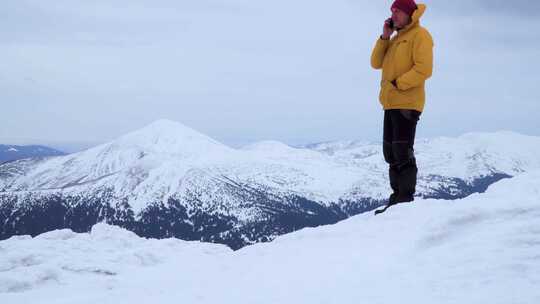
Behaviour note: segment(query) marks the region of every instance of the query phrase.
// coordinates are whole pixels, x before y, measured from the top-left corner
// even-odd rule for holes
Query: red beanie
[[[410,16],[412,16],[412,15],[417,8],[417,6],[414,0],[395,0],[391,8],[392,9],[396,8],[406,13]]]

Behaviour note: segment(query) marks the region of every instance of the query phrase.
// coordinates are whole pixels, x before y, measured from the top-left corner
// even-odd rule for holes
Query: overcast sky
[[[110,140],[161,118],[178,121],[229,145],[237,146],[254,141],[270,139],[296,144],[329,140],[350,139],[377,141],[382,137],[382,111],[378,98],[380,72],[372,70],[369,64],[371,50],[389,13],[390,1],[344,0],[275,0],[271,1],[237,0],[158,1],[144,0],[53,0],[49,1],[3,0],[0,14],[0,143],[96,143]],[[455,1],[424,1],[429,6],[421,23],[430,30],[435,42],[435,66],[433,78],[428,81],[426,107],[418,126],[417,137],[456,136],[467,132],[507,130],[540,136],[540,59],[540,1],[459,0]]]

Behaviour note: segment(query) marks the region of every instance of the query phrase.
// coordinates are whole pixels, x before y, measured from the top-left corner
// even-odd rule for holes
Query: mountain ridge
[[[329,153],[303,148],[294,148],[275,141],[265,141],[243,149],[233,149],[181,124],[166,120],[161,120],[105,144],[77,153],[44,160],[21,160],[0,166],[0,222],[4,223],[4,233],[0,238],[23,232],[34,234],[53,228],[68,227],[78,221],[86,224],[76,225],[78,231],[86,231],[97,221],[113,222],[147,237],[176,237],[226,243],[236,249],[255,242],[271,240],[278,235],[306,227],[334,223],[356,214],[371,210],[383,204],[389,192],[387,169],[380,146],[371,144],[340,145]],[[540,149],[540,138],[506,134],[469,135],[458,139],[445,138],[417,143],[417,159],[420,169],[416,197],[454,199],[485,191],[491,183],[540,167],[540,161],[520,148]],[[32,218],[42,218],[44,222],[28,231]],[[505,146],[508,140],[518,143],[518,147]]]

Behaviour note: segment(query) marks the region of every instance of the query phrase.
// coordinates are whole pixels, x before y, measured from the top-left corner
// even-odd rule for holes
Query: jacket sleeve
[[[375,46],[372,52],[371,59],[371,66],[375,69],[381,69],[383,64],[384,57],[388,48],[389,44],[389,40],[384,40],[380,38],[377,41]]]
[[[431,77],[433,68],[433,41],[431,36],[426,30],[417,35],[413,43],[413,68],[396,79],[398,90],[407,90],[411,88],[419,86],[426,80]]]

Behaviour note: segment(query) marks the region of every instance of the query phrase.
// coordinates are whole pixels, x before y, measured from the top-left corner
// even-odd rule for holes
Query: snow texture
[[[172,239],[154,240],[140,238],[130,232],[103,224],[96,224],[90,233],[77,234],[69,230],[57,230],[34,237],[16,236],[0,242],[0,303],[93,303],[337,303],[540,303],[540,170],[535,170],[495,183],[484,193],[453,201],[427,199],[395,206],[382,215],[362,214],[333,225],[306,229],[282,236],[270,243],[261,243],[232,252],[226,246]],[[473,140],[475,134],[460,140]]]

